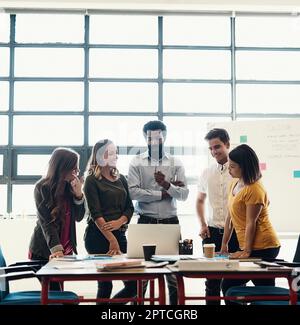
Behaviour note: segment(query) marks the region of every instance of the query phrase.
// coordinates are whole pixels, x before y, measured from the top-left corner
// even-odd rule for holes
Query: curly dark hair
[[[146,138],[147,134],[147,130],[148,131],[162,130],[164,135],[166,135],[167,131],[167,128],[165,124],[161,121],[157,120],[153,120],[146,123],[143,128],[143,133]]]

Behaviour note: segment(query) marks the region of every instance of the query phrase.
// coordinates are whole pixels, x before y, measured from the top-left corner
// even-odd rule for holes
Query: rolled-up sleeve
[[[162,198],[162,192],[158,190],[144,189],[141,186],[141,177],[138,165],[134,164],[136,163],[131,163],[129,167],[128,178],[128,186],[131,198],[131,199],[136,200],[140,202],[149,202],[160,201]]]
[[[199,176],[198,185],[198,192],[201,193],[207,194],[208,182],[208,174],[209,170],[207,169],[205,169],[202,173],[200,177]]]
[[[84,186],[84,191],[87,204],[91,218],[95,221],[98,217],[103,217],[103,212],[100,201],[99,195],[96,184],[93,178],[95,176],[89,175],[86,179]]]

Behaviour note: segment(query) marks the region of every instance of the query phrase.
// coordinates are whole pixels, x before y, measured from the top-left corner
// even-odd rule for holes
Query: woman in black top
[[[97,142],[93,149],[87,169],[88,176],[86,178],[84,186],[84,190],[89,210],[88,223],[84,236],[85,246],[89,254],[107,253],[111,255],[118,255],[127,251],[127,242],[125,234],[126,224],[129,223],[134,211],[133,205],[129,194],[127,182],[124,176],[119,174],[116,167],[117,159],[117,147],[109,140],[105,139]],[[125,287],[113,297],[116,298],[126,298],[136,296],[136,281],[124,281]],[[112,281],[98,281],[98,289],[97,298],[109,298],[112,291]]]

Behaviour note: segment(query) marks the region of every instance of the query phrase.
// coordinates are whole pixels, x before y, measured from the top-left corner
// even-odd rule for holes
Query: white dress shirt
[[[147,151],[134,157],[129,166],[128,179],[128,185],[131,199],[137,201],[136,207],[136,213],[154,218],[163,219],[177,216],[177,211],[176,200],[184,201],[187,199],[189,191],[187,187],[187,182],[184,168],[180,160],[166,153],[162,159],[158,162],[150,158]],[[162,200],[162,190],[165,190],[154,180],[154,172],[160,171],[165,175],[165,179],[167,182],[176,181],[180,181],[184,183],[185,187],[174,186],[172,183],[167,191],[171,198],[165,199]]]
[[[233,179],[229,173],[228,167],[229,163],[222,165],[216,163],[204,170],[199,180],[198,187],[198,192],[205,193],[208,197],[209,204],[208,223],[209,226],[219,228],[224,228],[225,222],[228,212],[228,195],[229,187]]]

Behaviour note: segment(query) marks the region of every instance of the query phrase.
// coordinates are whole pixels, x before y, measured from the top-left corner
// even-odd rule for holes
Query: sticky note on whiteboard
[[[240,138],[240,143],[247,143],[247,135],[241,135]]]
[[[260,166],[260,170],[263,171],[267,169],[266,163],[260,163],[259,166]]]
[[[296,170],[293,172],[294,178],[300,178],[300,170]]]

